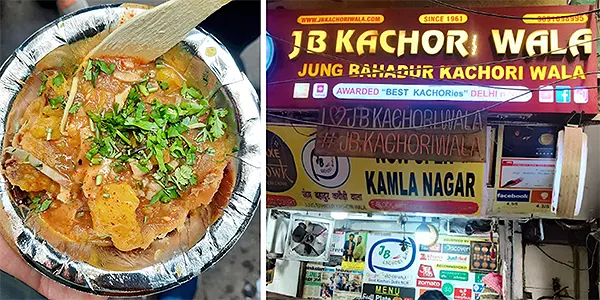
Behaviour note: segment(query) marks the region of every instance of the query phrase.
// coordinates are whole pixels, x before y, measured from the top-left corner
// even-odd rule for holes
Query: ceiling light
[[[333,218],[335,220],[343,220],[347,218],[349,214],[347,213],[349,212],[331,212],[331,218]]]

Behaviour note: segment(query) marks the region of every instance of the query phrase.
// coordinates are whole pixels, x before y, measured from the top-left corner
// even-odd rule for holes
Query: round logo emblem
[[[406,240],[395,238],[386,238],[378,241],[371,246],[368,254],[367,263],[369,270],[375,274],[377,269],[386,272],[402,272],[410,268],[414,264],[416,257],[416,242],[411,238],[407,236]]]
[[[302,151],[302,162],[304,170],[308,177],[317,184],[325,188],[334,189],[344,185],[348,179],[350,174],[350,160],[346,157],[320,156],[315,153],[315,139],[313,138],[306,143]]]
[[[290,149],[284,141],[277,135],[271,131],[267,131],[267,166],[266,170],[267,184],[267,191],[272,192],[283,192],[289,190],[295,183],[297,179],[297,172],[293,155]]]
[[[271,66],[274,59],[274,52],[275,52],[273,39],[271,37],[267,31],[266,36],[266,66],[267,70],[269,70]]]
[[[445,283],[442,287],[442,291],[444,295],[449,296],[453,294],[454,292],[454,287],[453,285],[449,283]]]

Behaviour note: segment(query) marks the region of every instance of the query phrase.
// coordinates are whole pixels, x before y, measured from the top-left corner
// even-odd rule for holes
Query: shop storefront
[[[483,299],[482,295],[518,299],[526,288],[513,286],[526,262],[518,250],[514,239],[520,220],[535,218],[585,220],[598,214],[597,208],[585,202],[598,201],[588,192],[598,188],[590,179],[599,169],[588,162],[588,153],[593,153],[598,132],[581,124],[589,124],[598,112],[596,41],[596,21],[588,6],[484,8],[471,12],[447,8],[378,8],[354,10],[269,10],[267,14],[267,204],[268,210],[267,239],[272,281],[268,291],[300,298],[337,299],[417,299],[428,290],[437,290],[448,299]]]

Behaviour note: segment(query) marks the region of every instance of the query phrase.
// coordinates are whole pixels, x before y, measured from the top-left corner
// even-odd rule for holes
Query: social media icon
[[[587,88],[577,86],[578,87],[575,87],[573,93],[574,91],[573,99],[575,103],[579,103],[580,104],[589,102],[588,101],[588,89],[585,89]]]
[[[539,88],[539,102],[542,103],[553,103],[554,101],[554,88],[551,86],[544,86]]]
[[[312,97],[316,99],[322,99],[327,97],[328,91],[328,87],[327,83],[316,83],[315,85],[314,83]]]
[[[569,86],[557,86],[555,89],[556,98],[556,102],[559,103],[570,103],[571,101],[571,91]]]
[[[308,83],[295,83],[294,85],[293,98],[296,98],[305,99],[309,97],[310,84]]]

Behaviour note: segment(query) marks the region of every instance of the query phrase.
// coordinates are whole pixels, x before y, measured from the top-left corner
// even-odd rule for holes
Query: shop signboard
[[[394,103],[412,104],[452,103],[473,109],[489,108],[491,112],[526,113],[570,113],[574,111],[596,114],[598,110],[596,88],[596,75],[589,73],[597,71],[596,44],[596,18],[588,14],[573,16],[568,15],[594,9],[590,6],[563,6],[559,7],[523,7],[481,8],[486,12],[525,17],[534,19],[502,19],[444,8],[399,9],[395,8],[329,11],[273,10],[267,16],[268,46],[267,109],[316,109],[336,103],[365,103],[384,106]],[[535,19],[550,16],[555,19]]]
[[[485,182],[484,163],[471,163],[395,160],[368,158],[357,158],[322,156],[315,154],[315,138],[310,135],[315,133],[315,127],[287,126],[270,125],[267,129],[267,206],[326,211],[351,211],[358,212],[381,211],[391,211],[472,215],[480,215]]]
[[[333,105],[319,110],[319,119],[322,125],[317,127],[315,154],[326,156],[367,157],[376,158],[399,159],[416,159],[438,161],[480,162],[485,162],[486,158],[487,113],[473,110],[462,109],[450,106],[422,107],[359,106]]]

